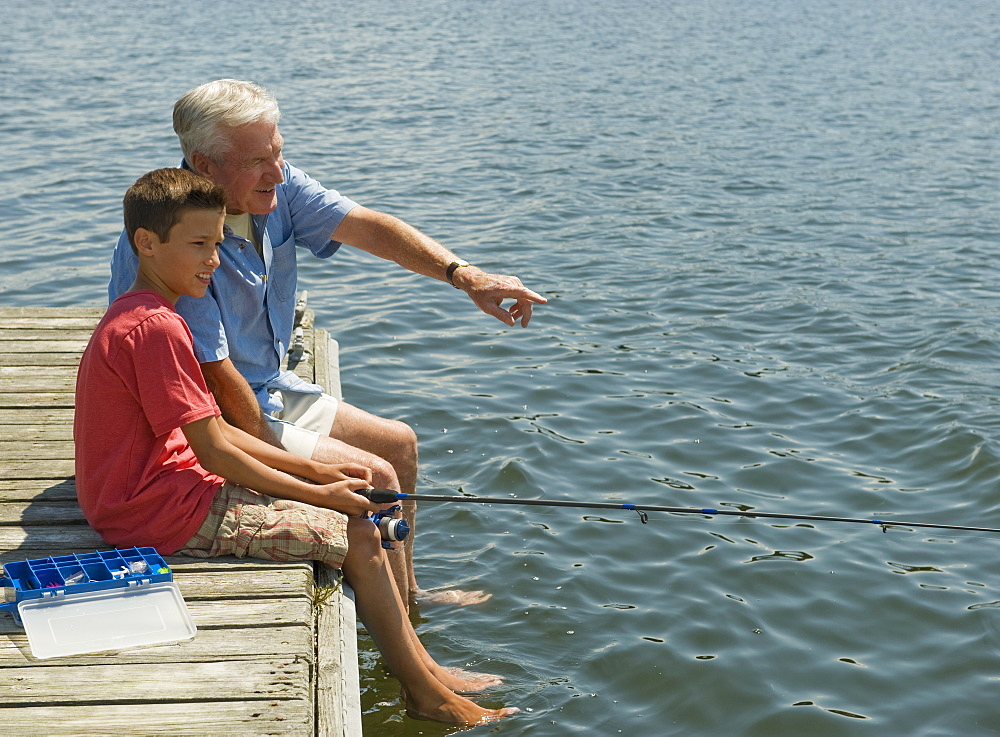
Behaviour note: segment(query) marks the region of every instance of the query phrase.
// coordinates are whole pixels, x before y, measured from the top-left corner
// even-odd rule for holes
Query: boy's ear
[[[133,235],[133,240],[139,255],[152,256],[154,245],[158,243],[159,239],[153,231],[141,227],[136,229]]]

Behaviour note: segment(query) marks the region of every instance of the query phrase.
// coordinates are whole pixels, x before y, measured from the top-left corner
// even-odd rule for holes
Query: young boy
[[[465,725],[488,722],[516,713],[516,709],[486,710],[454,692],[477,691],[500,682],[496,677],[470,674],[464,679],[439,666],[422,647],[406,615],[375,526],[360,515],[380,508],[355,491],[369,489],[370,471],[355,464],[328,465],[306,460],[265,443],[223,422],[194,354],[191,333],[173,307],[180,295],[202,297],[219,262],[218,247],[223,239],[225,195],[221,188],[184,169],[161,169],[142,176],[124,195],[125,228],[140,265],[131,289],[113,302],[97,327],[82,357],[77,381],[74,432],[78,499],[87,519],[110,545],[154,547],[162,554],[253,556],[273,560],[316,560],[341,569],[356,593],[357,613],[382,650],[390,670],[401,681],[407,710],[412,716]]]

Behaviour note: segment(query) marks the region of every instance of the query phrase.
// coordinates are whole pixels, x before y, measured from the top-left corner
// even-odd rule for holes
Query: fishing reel
[[[392,542],[400,542],[406,538],[410,530],[408,523],[404,519],[395,517],[395,513],[401,509],[400,505],[395,505],[387,509],[372,514],[369,518],[378,528],[382,539],[382,548],[393,550]]]

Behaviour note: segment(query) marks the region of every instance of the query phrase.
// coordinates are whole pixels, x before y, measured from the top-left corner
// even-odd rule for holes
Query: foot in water
[[[472,672],[456,667],[439,666],[434,672],[435,678],[452,691],[460,695],[467,695],[480,693],[491,687],[502,685],[504,680],[498,675]]]
[[[430,590],[416,589],[413,594],[413,600],[419,604],[444,604],[462,606],[468,606],[485,602],[493,595],[480,590],[465,591],[455,589],[447,590]]]
[[[446,700],[434,706],[415,704],[404,689],[400,693],[407,716],[417,720],[434,721],[458,725],[469,728],[493,722],[517,714],[520,710],[515,707],[507,707],[499,709],[486,709],[463,697],[453,694]]]

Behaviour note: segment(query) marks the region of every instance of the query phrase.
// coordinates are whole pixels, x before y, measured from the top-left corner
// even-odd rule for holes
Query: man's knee
[[[387,460],[374,454],[370,454],[365,462],[372,472],[372,483],[377,488],[388,488],[399,489],[399,479],[393,464]]]
[[[380,418],[378,434],[379,440],[370,448],[373,458],[373,473],[396,476],[413,472],[417,465],[418,457],[418,439],[414,430],[405,422]]]
[[[398,421],[393,421],[397,426],[396,430],[397,436],[397,445],[405,456],[417,457],[418,439],[416,433],[408,424]]]

